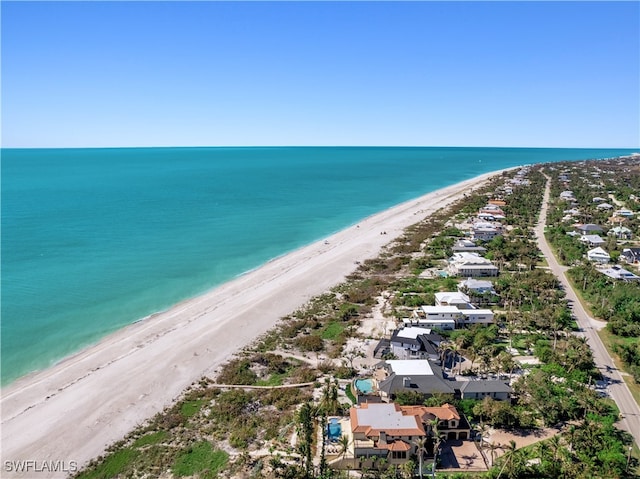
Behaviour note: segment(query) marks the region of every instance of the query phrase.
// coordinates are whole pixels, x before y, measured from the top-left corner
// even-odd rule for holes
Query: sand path
[[[1,391],[1,477],[65,477],[68,471],[103,453],[106,447],[173,402],[185,388],[205,375],[210,375],[237,351],[274,326],[278,320],[341,281],[356,268],[355,262],[375,257],[383,246],[402,233],[404,229],[450,203],[494,174],[490,173],[425,195],[375,215],[330,237],[276,259],[257,269],[203,295],[181,303],[166,311],[129,326],[51,368],[20,379]],[[32,461],[22,464],[23,473],[15,473],[19,461]]]

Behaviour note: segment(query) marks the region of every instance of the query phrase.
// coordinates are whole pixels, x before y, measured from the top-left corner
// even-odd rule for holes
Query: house
[[[616,216],[620,216],[628,218],[628,217],[632,217],[634,214],[632,211],[626,208],[622,208],[614,212],[615,217]]]
[[[604,198],[597,196],[599,197],[594,197],[592,200],[593,203],[598,203],[605,202],[606,200],[606,198]]]
[[[455,394],[455,382],[444,378],[440,367],[428,360],[413,359],[415,360],[389,360],[378,363],[376,373],[378,380],[378,390],[382,400],[388,402],[393,400],[399,391],[414,391],[420,393],[426,398],[438,394]]]
[[[640,262],[640,248],[624,248],[621,254],[621,259],[625,260],[629,264],[634,264]]]
[[[436,306],[454,306],[459,309],[468,309],[474,307],[470,304],[470,300],[469,296],[464,293],[460,292],[439,292],[435,294],[435,300]]]
[[[608,231],[608,235],[610,235],[614,236],[618,239],[622,239],[626,240],[631,239],[632,235],[632,233],[630,229],[626,227],[621,226],[617,226],[612,228]]]
[[[484,221],[486,222],[479,222],[472,225],[471,231],[471,235],[474,240],[485,241],[490,241],[496,237],[502,235],[501,228],[496,224]]]
[[[462,281],[458,283],[458,290],[464,292],[475,293],[480,294],[487,293],[496,294],[492,282],[487,280],[478,280],[470,277],[466,280]]]
[[[438,433],[444,435],[446,439],[459,440],[469,439],[470,433],[469,424],[453,405],[447,404],[437,407],[415,406],[400,406],[394,403],[365,403],[350,408],[349,415],[353,452],[353,457],[361,461],[360,467],[370,467],[371,457],[384,458],[390,466],[406,463],[417,451],[417,440],[432,437],[436,434],[432,424],[436,421]],[[429,455],[433,455],[433,442],[427,450]]]
[[[466,309],[460,311],[462,319],[458,321],[457,325],[459,326],[464,325],[468,326],[474,324],[492,324],[494,320],[494,314],[492,310],[486,309]]]
[[[455,321],[460,318],[460,311],[457,307],[449,305],[443,306],[428,306],[424,305],[413,311],[413,315],[416,319],[441,320],[451,320]]]
[[[511,396],[512,390],[510,386],[503,382],[498,380],[468,380],[466,381],[457,381],[457,387],[460,391],[461,399],[484,399],[485,397],[489,397],[495,400],[509,400]]]
[[[450,330],[454,330],[456,326],[456,321],[452,319],[448,319],[426,318],[426,316],[421,316],[414,312],[414,316],[410,318],[403,318],[402,320],[404,327],[413,326],[424,328],[438,329],[443,331]]]
[[[579,241],[588,245],[592,247],[599,246],[606,243],[606,240],[602,239],[599,235],[583,235],[579,237]]]
[[[608,263],[610,260],[610,256],[602,247],[597,247],[587,252],[587,257],[589,261],[600,263]]]
[[[506,201],[505,201],[501,199],[492,199],[488,201],[488,204],[497,206],[502,207],[507,205]]]
[[[573,192],[569,190],[567,190],[560,193],[560,199],[567,201],[575,201],[575,198]]]
[[[439,335],[435,334],[431,334],[431,330],[420,327],[410,326],[395,330],[392,335],[389,341],[389,352],[395,355],[396,359],[430,359],[434,361],[439,359],[438,347],[443,338]]]
[[[617,280],[626,281],[636,281],[640,280],[640,277],[616,265],[609,268],[600,270],[600,272],[607,276]]]
[[[482,253],[486,252],[486,248],[476,245],[476,243],[470,240],[466,239],[459,240],[453,245],[452,250],[454,252],[475,252]]]
[[[606,203],[601,203],[597,205],[596,208],[600,210],[609,210],[613,209],[613,205]]]
[[[488,204],[480,209],[477,216],[488,215],[497,219],[502,219],[506,218],[505,213],[499,206],[490,204]]]
[[[436,426],[438,434],[443,436],[448,440],[467,440],[470,436],[470,426],[464,415],[460,414],[453,405],[446,403],[441,406],[436,407],[418,406],[401,406],[401,409],[407,413],[416,415],[420,417],[429,434],[435,434],[432,425],[436,419],[437,421]]]
[[[456,252],[449,260],[449,271],[453,276],[472,277],[493,277],[497,276],[499,271],[497,267],[491,263],[491,261],[475,253],[463,252]]]
[[[427,438],[427,432],[419,415],[413,414],[413,410],[403,411],[401,407],[393,403],[365,403],[358,406],[351,407],[349,412],[351,433],[353,440],[353,457],[380,457],[385,458],[392,464],[400,464],[406,462],[416,451],[415,439]]]
[[[576,224],[575,227],[578,232],[583,235],[590,234],[595,234],[603,232],[603,228],[598,225],[594,224]]]

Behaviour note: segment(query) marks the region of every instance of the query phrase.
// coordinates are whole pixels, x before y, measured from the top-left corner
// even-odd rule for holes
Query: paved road
[[[639,447],[640,445],[640,408],[635,401],[621,375],[597,333],[606,323],[596,320],[588,315],[566,277],[565,273],[568,268],[560,265],[552,253],[544,234],[545,222],[550,193],[550,182],[548,177],[542,206],[538,223],[535,228],[535,232],[540,249],[546,258],[550,269],[561,281],[573,313],[580,329],[579,335],[586,337],[588,343],[593,351],[595,363],[609,384],[608,393],[618,406],[622,417],[618,424],[620,428],[630,433]]]

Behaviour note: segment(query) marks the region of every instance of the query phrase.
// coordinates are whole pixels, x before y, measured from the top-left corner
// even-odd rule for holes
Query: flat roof
[[[457,313],[461,311],[455,306],[452,306],[446,305],[448,306],[421,306],[421,309],[426,313]]]
[[[427,360],[387,360],[386,362],[397,376],[429,376],[434,374],[429,361]]]
[[[399,329],[396,334],[396,337],[404,338],[415,339],[420,335],[426,334],[430,334],[431,330],[427,328],[417,327],[404,327],[406,328]]]

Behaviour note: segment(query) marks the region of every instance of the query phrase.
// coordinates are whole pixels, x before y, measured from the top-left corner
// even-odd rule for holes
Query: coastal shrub
[[[217,378],[217,382],[221,384],[242,385],[250,385],[255,384],[256,380],[258,379],[256,373],[250,369],[251,365],[250,360],[237,358],[230,361],[223,366]]]
[[[215,398],[215,406],[211,410],[210,417],[220,421],[230,421],[237,418],[240,413],[253,399],[253,394],[247,392],[239,389],[230,390],[222,392]]]
[[[315,381],[318,377],[318,371],[308,366],[304,365],[297,368],[296,369],[291,377],[291,381],[294,383],[307,383]]]
[[[323,340],[320,336],[314,335],[304,335],[296,338],[294,342],[296,346],[303,351],[308,352],[318,352],[324,350],[324,344]]]
[[[225,451],[213,449],[211,445],[208,441],[202,441],[194,444],[187,448],[177,457],[172,469],[173,474],[179,477],[192,476],[197,474],[202,478],[211,478],[216,477],[218,471],[225,467],[228,461],[229,457]]]

